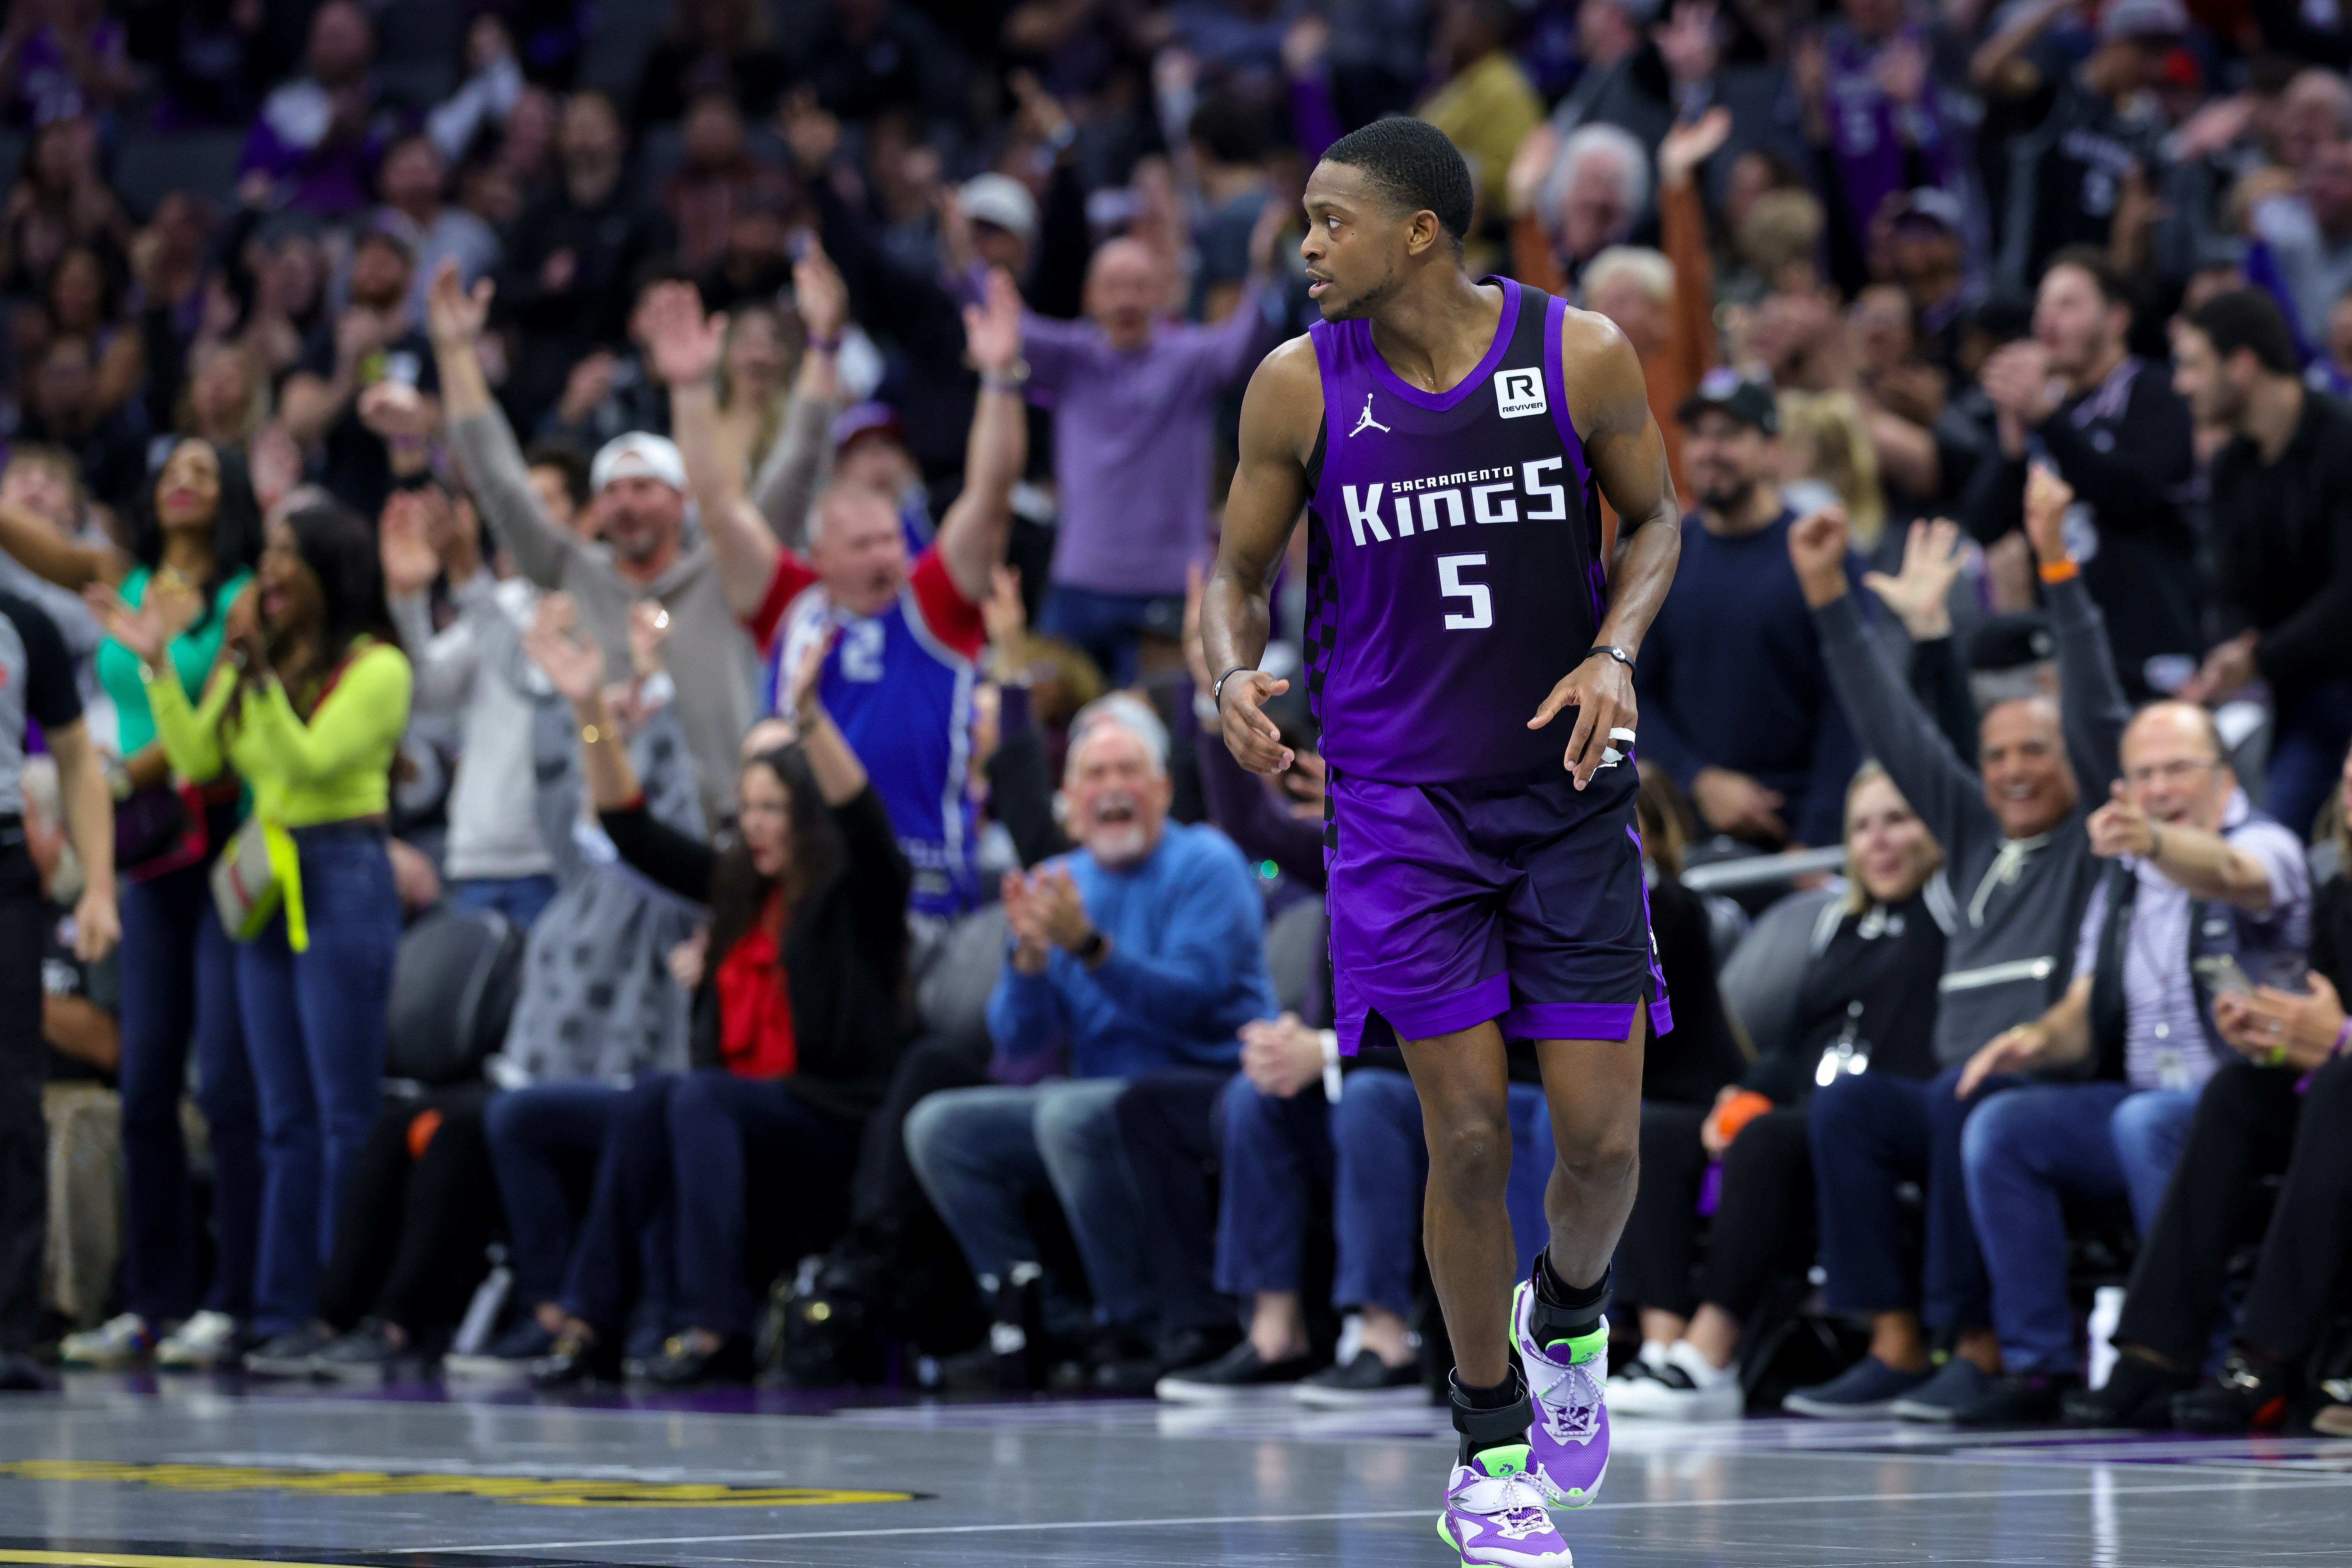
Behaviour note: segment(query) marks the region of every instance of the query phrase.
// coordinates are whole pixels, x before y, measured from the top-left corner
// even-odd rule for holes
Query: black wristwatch
[[[1090,931],[1087,937],[1072,950],[1073,956],[1084,964],[1090,967],[1100,960],[1108,944],[1108,937],[1097,927]]]
[[[1587,662],[1595,655],[1605,655],[1624,666],[1630,673],[1635,668],[1635,658],[1628,650],[1614,645],[1598,645],[1589,649],[1579,663]]]

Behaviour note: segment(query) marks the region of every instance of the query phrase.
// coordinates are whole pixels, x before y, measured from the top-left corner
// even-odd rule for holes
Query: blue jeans
[[[2116,1107],[2110,1119],[2109,1131],[2139,1236],[2144,1239],[2152,1232],[2174,1169],[2187,1142],[2201,1091],[2155,1089],[2136,1092]]]
[[[486,1108],[485,1123],[495,1173],[507,1218],[515,1300],[530,1308],[558,1301],[577,1237],[580,1206],[572,1196],[583,1184],[568,1174],[596,1171],[625,1090],[594,1082],[534,1085],[494,1097]]]
[[[2268,805],[2271,815],[2300,838],[2306,836],[2317,813],[2335,788],[2348,744],[2352,744],[2352,682],[2335,679],[2303,690],[2277,718],[2268,768]]]
[[[675,1231],[668,1108],[683,1079],[677,1075],[657,1074],[640,1079],[626,1090],[614,1093],[610,1122],[600,1154],[590,1203],[572,1249],[559,1299],[563,1309],[611,1340],[627,1331],[635,1308],[646,1308],[667,1324],[667,1304],[674,1300]]]
[[[520,929],[528,931],[559,889],[553,875],[540,874],[516,878],[460,879],[451,884],[447,903],[451,909],[462,911],[495,911],[502,914]]]
[[[815,1109],[781,1080],[751,1079],[719,1071],[699,1071],[682,1080],[671,1097],[668,1114],[675,1190],[692,1198],[678,1205],[675,1221],[677,1295],[674,1315],[680,1325],[745,1337],[752,1331],[758,1301],[747,1262],[757,1253],[780,1265],[819,1251],[838,1235],[847,1219],[850,1177],[857,1160],[861,1123]],[[755,1228],[766,1245],[752,1247]]]
[[[1874,1072],[1843,1077],[1815,1092],[1809,1119],[1828,1309],[1839,1314],[1864,1314],[1919,1308],[1931,1327],[1969,1329],[1989,1327],[1993,1320],[1984,1265],[1969,1208],[1962,1152],[1962,1123],[1987,1098],[2022,1081],[2011,1076],[1989,1079],[1967,1102],[1955,1097],[1960,1069],[1955,1067],[1925,1082]],[[1895,1190],[1906,1180],[1921,1185],[1927,1216],[1923,1279],[1914,1280],[1903,1259],[1902,1221]]]
[[[1149,628],[1172,639],[1180,635],[1182,595],[1108,594],[1055,583],[1050,588],[1041,611],[1039,631],[1065,638],[1081,648],[1096,662],[1112,689],[1132,684],[1137,674],[1139,634]]]
[[[1239,1076],[1228,1087],[1222,1105],[1224,1131],[1217,1270],[1218,1289],[1234,1296],[1301,1289],[1307,1200],[1326,1182],[1334,1188],[1336,1247],[1333,1300],[1338,1307],[1371,1306],[1409,1316],[1428,1158],[1419,1101],[1407,1074],[1372,1068],[1349,1074],[1339,1106],[1329,1106],[1318,1083],[1286,1100],[1265,1094]],[[1514,1148],[1507,1200],[1522,1271],[1529,1270],[1548,1235],[1543,1197],[1554,1158],[1544,1097],[1538,1086],[1513,1083],[1507,1099]]]
[[[2136,1211],[2151,1224],[2170,1169],[2139,1174],[2154,1178],[2147,1194],[2132,1192],[2115,1131],[2127,1127],[2142,1161],[2168,1143],[2176,1153],[2196,1104],[2194,1094],[2157,1091],[2141,1096],[2121,1082],[2028,1085],[1993,1097],[1969,1120],[1963,1140],[1969,1201],[1990,1279],[1994,1321],[2007,1371],[2069,1374],[2080,1369],[2073,1314],[2066,1289],[2068,1239],[2063,1209],[2063,1197],[2108,1198],[2131,1194]],[[2108,1137],[2085,1132],[2102,1125],[2112,1129]]]
[[[310,942],[304,953],[289,950],[282,913],[237,953],[237,989],[260,1101],[264,1178],[254,1326],[264,1336],[287,1331],[312,1319],[321,1263],[331,1250],[334,1219],[381,1105],[392,979],[400,934],[400,909],[383,828],[346,822],[295,831]]]
[[[1406,1317],[1413,1307],[1412,1285],[1428,1161],[1421,1107],[1411,1079],[1405,1072],[1374,1069],[1350,1073],[1333,1117],[1332,1136],[1336,1154],[1337,1251],[1333,1296],[1335,1306],[1375,1306]],[[1526,1277],[1549,1237],[1544,1197],[1556,1159],[1545,1095],[1538,1085],[1512,1082],[1507,1089],[1507,1110],[1512,1133],[1512,1161],[1506,1194],[1520,1276]]]
[[[124,1305],[153,1324],[185,1318],[200,1305],[244,1320],[252,1313],[264,1183],[259,1102],[237,996],[237,950],[215,913],[209,888],[209,865],[197,865],[121,885],[121,1048],[119,1077],[126,1189]],[[197,1068],[196,1099],[207,1124],[214,1172],[213,1224],[215,1258],[211,1287],[199,1297],[194,1239],[198,1233],[180,1112],[193,1037]]]
[[[905,1123],[906,1146],[914,1169],[976,1275],[1003,1279],[1013,1263],[1036,1258],[1039,1249],[1022,1215],[1025,1193],[1050,1186],[1068,1221],[1095,1296],[1098,1320],[1140,1332],[1157,1318],[1138,1236],[1141,1221],[1113,1109],[1126,1085],[1123,1079],[1055,1079],[1029,1087],[989,1086],[941,1091],[919,1101]],[[1066,1295],[1047,1302],[1055,1331],[1068,1332],[1083,1320]]]

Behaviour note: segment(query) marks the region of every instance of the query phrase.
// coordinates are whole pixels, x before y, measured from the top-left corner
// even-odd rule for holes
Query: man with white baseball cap
[[[483,516],[524,575],[543,588],[568,593],[577,604],[580,630],[604,649],[613,679],[625,679],[631,668],[627,635],[630,609],[639,599],[656,599],[672,617],[666,658],[676,683],[677,716],[692,757],[706,819],[716,823],[730,813],[739,741],[753,719],[754,649],[729,605],[720,565],[706,538],[688,544],[683,534],[688,486],[677,446],[664,437],[637,431],[613,439],[595,455],[590,473],[598,542],[561,525],[545,510],[505,416],[491,396],[476,351],[489,298],[488,282],[467,291],[447,266],[435,276],[428,298],[428,325],[441,374],[443,404],[450,435]]]

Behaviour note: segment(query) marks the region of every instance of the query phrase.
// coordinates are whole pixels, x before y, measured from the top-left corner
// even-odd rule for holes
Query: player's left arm
[[[987,600],[991,591],[992,569],[1003,563],[1011,532],[1013,490],[1026,463],[1025,398],[1017,379],[1022,354],[1024,318],[1019,295],[1009,275],[1000,268],[989,276],[984,304],[965,307],[968,353],[983,378],[968,441],[964,487],[943,518],[935,545],[941,562],[961,595],[973,605]]]
[[[1590,470],[1622,522],[1610,572],[1608,599],[1596,646],[1619,646],[1635,658],[1673,581],[1680,546],[1679,512],[1661,435],[1649,409],[1646,386],[1638,357],[1621,331],[1603,316],[1570,310],[1562,327],[1563,382]],[[1579,710],[1563,757],[1578,789],[1585,788],[1602,760],[1612,729],[1636,730],[1637,707],[1631,670],[1606,654],[1593,654],[1559,681],[1529,722],[1529,729],[1543,729],[1566,706]]]

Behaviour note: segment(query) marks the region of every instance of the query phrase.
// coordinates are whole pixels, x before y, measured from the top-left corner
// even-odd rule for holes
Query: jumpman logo
[[[1390,427],[1377,421],[1373,416],[1371,406],[1374,394],[1368,390],[1365,405],[1355,426],[1349,433],[1350,437],[1361,433],[1369,428],[1385,433],[1393,433]]]

